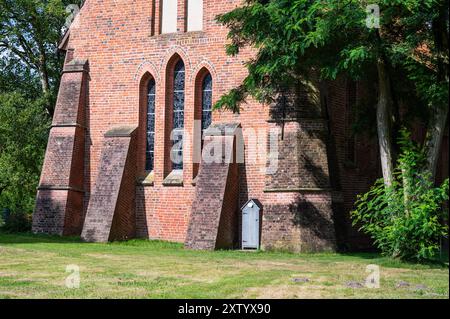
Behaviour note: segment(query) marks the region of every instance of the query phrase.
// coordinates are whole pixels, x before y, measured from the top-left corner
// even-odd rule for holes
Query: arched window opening
[[[146,171],[154,171],[154,162],[155,140],[155,114],[156,92],[156,85],[154,79],[150,79],[148,84],[147,95],[147,106],[146,141],[146,162],[145,167]]]
[[[202,124],[202,136],[204,132],[211,124],[212,122],[212,87],[213,83],[212,82],[212,78],[210,73],[206,74],[206,75],[203,80],[202,87],[202,120],[201,118]]]
[[[195,83],[195,113],[194,117],[196,122],[200,124],[201,130],[197,127],[194,133],[193,162],[193,179],[195,180],[198,174],[204,143],[205,132],[212,123],[212,110],[213,82],[212,77],[208,70],[205,68],[198,73]]]
[[[175,66],[174,72],[173,87],[174,88],[173,93],[173,137],[174,145],[172,149],[172,159],[175,159],[172,164],[172,169],[183,170],[183,142],[184,120],[185,89],[185,66],[182,60],[180,59]]]
[[[161,29],[161,33],[165,34],[166,33],[173,33],[177,32],[177,23],[178,5],[178,1],[176,0],[163,0],[162,2],[162,6]]]
[[[187,13],[187,31],[202,31],[203,29],[203,0],[189,0],[188,2]]]

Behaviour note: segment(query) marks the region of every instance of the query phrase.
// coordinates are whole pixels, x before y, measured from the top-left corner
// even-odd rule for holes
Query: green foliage
[[[5,208],[10,208],[13,214],[23,212],[30,213],[34,205],[34,200],[45,149],[50,123],[41,99],[33,101],[26,98],[21,93],[4,93],[0,95],[0,209]]]
[[[28,97],[46,97],[46,107],[50,115],[53,113],[53,108],[56,97],[64,56],[57,53],[57,46],[66,29],[64,25],[67,17],[66,6],[70,4],[81,4],[82,0],[0,0],[0,92],[20,91]]]
[[[31,214],[30,214],[23,212],[16,212],[12,214],[4,221],[5,222],[1,225],[0,226],[2,231],[8,232],[11,233],[22,233],[31,231],[31,227],[32,221]]]
[[[5,209],[1,212],[0,210],[0,229],[4,226],[6,218],[7,218],[7,210]]]
[[[383,180],[378,180],[370,191],[358,197],[355,210],[351,214],[354,225],[359,225],[361,230],[372,237],[376,246],[386,255],[408,260],[424,261],[436,258],[440,248],[439,244],[441,237],[448,237],[448,210],[444,209],[444,205],[448,203],[449,182],[448,178],[440,187],[435,187],[427,174],[421,171],[425,158],[421,152],[419,146],[412,142],[409,135],[403,131],[400,143],[402,150],[396,171],[396,177],[392,186],[386,187]]]
[[[219,109],[229,109],[238,113],[240,105],[250,95],[262,102],[271,102],[277,92],[288,83],[296,83],[299,76],[308,76],[314,68],[323,78],[334,79],[341,73],[353,78],[375,81],[374,70],[377,59],[383,59],[389,67],[391,76],[401,74],[403,78],[392,82],[398,98],[403,98],[401,92],[408,91],[408,96],[417,104],[426,105],[448,101],[448,51],[439,39],[448,35],[448,15],[445,10],[448,6],[448,0],[363,1],[349,0],[273,0],[269,1],[247,0],[244,5],[218,17],[219,21],[230,29],[228,36],[231,42],[227,49],[228,54],[238,54],[241,48],[249,46],[257,49],[256,57],[247,64],[249,74],[242,84],[225,95],[214,106]],[[366,27],[367,6],[371,4],[379,5],[381,14],[380,29]]]
[[[70,4],[81,4],[82,0],[0,0],[0,212],[4,207],[11,210],[10,218],[3,221],[8,229],[23,230],[29,228],[29,216],[32,211],[50,125],[50,121],[55,103],[64,56],[57,53],[58,43],[65,31],[65,24],[67,15],[66,6]]]

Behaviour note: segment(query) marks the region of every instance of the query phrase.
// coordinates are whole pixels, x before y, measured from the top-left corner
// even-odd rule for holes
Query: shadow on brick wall
[[[239,202],[237,214],[237,228],[234,247],[236,249],[241,249],[242,233],[242,219],[241,208],[249,199],[249,192],[247,176],[247,171],[246,164],[239,164]]]
[[[136,237],[141,238],[148,239],[150,235],[149,232],[149,226],[147,220],[147,214],[145,202],[145,187],[141,186],[136,186],[136,210],[135,208],[136,215]]]
[[[301,242],[307,245],[312,250],[321,250],[322,247],[330,246],[334,241],[334,232],[335,232],[333,219],[326,216],[325,215],[329,209],[327,204],[324,205],[316,204],[300,199],[299,202],[295,203],[289,205],[289,210],[293,215],[293,223],[301,229]]]

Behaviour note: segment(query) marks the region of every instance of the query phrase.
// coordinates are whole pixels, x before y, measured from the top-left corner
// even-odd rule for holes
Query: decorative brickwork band
[[[135,234],[135,192],[136,174],[137,170],[136,165],[136,131],[137,127],[130,127],[126,126],[113,128],[105,134],[97,178],[92,192],[82,233],[82,237],[85,241],[96,242],[106,242],[112,240],[120,240],[132,238]]]
[[[88,62],[74,60],[65,65],[62,77],[52,125],[38,191],[35,210],[33,216],[33,232],[62,235],[80,235],[83,223],[83,199],[85,133],[85,112],[87,96],[88,74]]]
[[[205,132],[205,140],[204,153],[207,148],[209,143],[216,143],[216,145],[221,145],[225,148],[232,148],[228,154],[232,154],[231,161],[223,160],[219,163],[215,162],[209,164],[205,160],[206,156],[203,154],[196,186],[196,193],[192,208],[192,213],[189,225],[185,246],[190,249],[212,250],[223,248],[232,248],[236,237],[239,187],[239,176],[238,165],[235,160],[236,140],[236,129],[241,126],[238,124],[220,125],[222,124],[213,125]],[[221,131],[223,135],[207,135],[213,131]]]

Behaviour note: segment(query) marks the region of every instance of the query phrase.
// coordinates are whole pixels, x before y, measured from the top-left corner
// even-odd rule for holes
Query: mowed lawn
[[[76,238],[60,238],[28,235],[24,234],[18,235],[0,233],[0,298],[449,298],[449,274],[448,263],[437,265],[420,265],[403,263],[371,254],[293,254],[277,252],[251,252],[229,251],[207,252],[187,251],[179,244],[139,240],[127,242],[106,244],[94,244],[82,243]],[[380,266],[380,289],[370,289],[363,284],[368,274],[365,269],[370,263]],[[73,289],[66,288],[67,265],[77,265],[80,270],[80,287]]]

